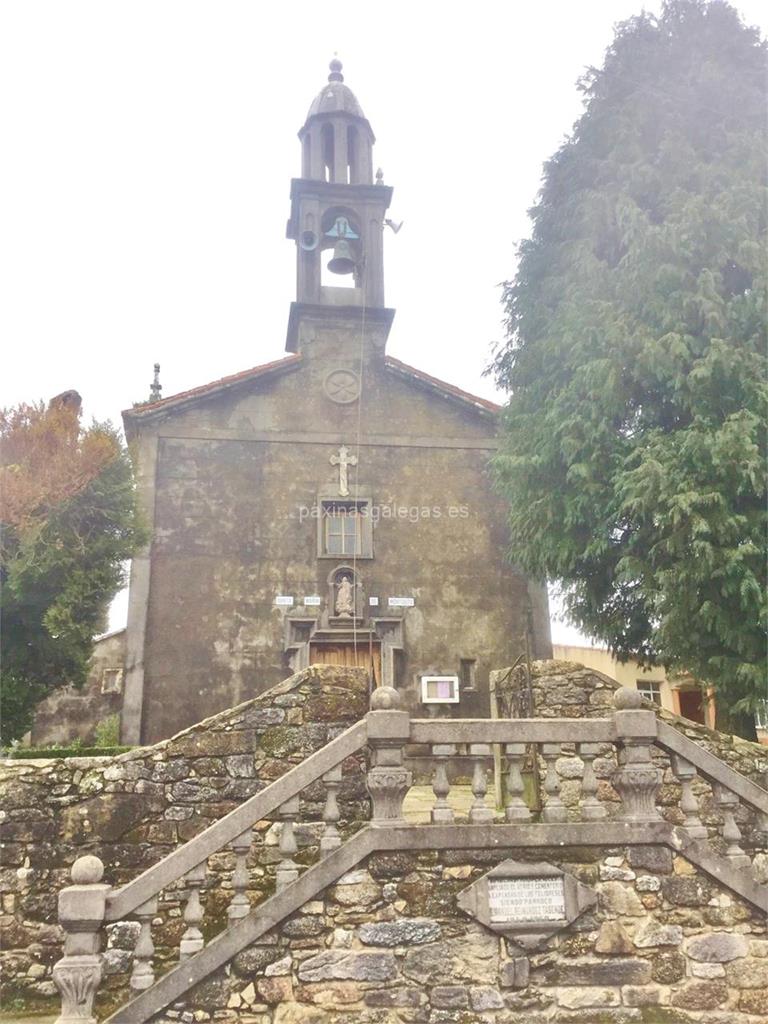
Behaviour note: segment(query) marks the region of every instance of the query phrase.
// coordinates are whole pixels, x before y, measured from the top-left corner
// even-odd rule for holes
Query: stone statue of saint
[[[341,617],[352,617],[354,613],[354,599],[352,582],[348,575],[344,575],[338,584],[337,596],[335,606],[335,614]]]

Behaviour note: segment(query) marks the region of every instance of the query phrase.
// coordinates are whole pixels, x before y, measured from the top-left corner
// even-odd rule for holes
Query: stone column
[[[106,898],[111,886],[101,883],[104,867],[99,858],[89,855],[77,859],[71,869],[72,885],[61,891],[58,902],[59,922],[66,934],[63,956],[53,968],[53,980],[61,996],[62,1008],[55,1024],[96,1024],[96,1018],[93,1014],[93,1002],[102,977],[101,930],[105,915]]]
[[[404,797],[412,783],[412,774],[403,765],[404,747],[410,735],[410,722],[408,713],[399,710],[400,697],[397,691],[390,687],[379,687],[373,691],[370,704],[371,709],[366,718],[368,742],[371,752],[371,766],[368,771],[366,783],[372,802],[372,824],[386,824],[403,823],[402,805]]]
[[[631,822],[646,822],[663,820],[656,806],[656,796],[661,783],[662,773],[652,762],[651,747],[657,736],[656,716],[652,710],[641,710],[642,697],[639,692],[630,688],[620,688],[614,695],[615,710],[614,717],[619,766],[613,776],[612,782],[622,801],[621,819]]]

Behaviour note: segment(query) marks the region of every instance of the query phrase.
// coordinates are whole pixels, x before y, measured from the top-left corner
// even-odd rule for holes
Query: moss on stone
[[[272,757],[282,757],[299,750],[301,745],[299,732],[295,727],[283,725],[276,725],[267,729],[260,737],[260,746],[263,752]]]

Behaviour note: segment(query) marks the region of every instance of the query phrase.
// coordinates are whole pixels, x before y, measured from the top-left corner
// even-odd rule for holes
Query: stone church
[[[318,662],[364,666],[376,683],[397,686],[414,712],[425,702],[439,713],[481,718],[489,715],[488,671],[512,662],[528,629],[533,657],[551,657],[546,591],[506,562],[507,531],[504,501],[494,493],[488,462],[495,447],[499,407],[387,355],[386,346],[395,311],[384,304],[383,239],[392,191],[373,170],[373,131],[335,59],[327,82],[313,102],[301,131],[301,177],[292,181],[287,237],[295,243],[297,274],[283,357],[183,393],[134,407],[123,414],[126,435],[134,455],[141,501],[152,535],[151,545],[134,559],[131,574],[122,714],[122,740],[149,744],[267,689],[299,668]]]

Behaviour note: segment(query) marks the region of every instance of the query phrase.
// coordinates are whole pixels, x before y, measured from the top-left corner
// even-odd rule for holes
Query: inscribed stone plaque
[[[460,908],[493,931],[507,936],[507,940],[526,950],[534,949],[540,946],[551,936],[570,925],[585,911],[596,904],[597,894],[561,868],[547,862],[522,862],[506,859],[457,895],[457,903]]]
[[[492,923],[545,921],[560,921],[566,918],[565,897],[564,885],[562,876],[556,877],[520,878],[488,878],[488,893],[490,917]]]

